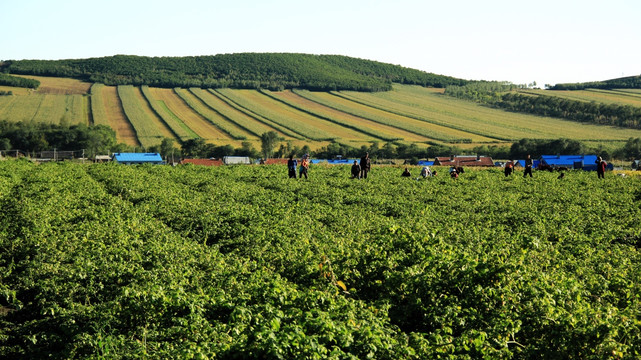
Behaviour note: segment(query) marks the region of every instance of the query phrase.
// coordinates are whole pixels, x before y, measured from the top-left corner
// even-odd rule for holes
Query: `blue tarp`
[[[554,167],[565,167],[575,169],[581,169],[589,171],[596,171],[596,165],[597,155],[541,155],[541,160],[544,165],[548,165]]]
[[[518,160],[515,162],[519,164],[518,165],[524,168],[525,166],[525,160]],[[537,168],[540,162],[539,160],[533,160],[533,168]]]
[[[418,162],[418,165],[423,166],[432,166],[434,165],[434,161],[430,161],[422,160]]]
[[[158,164],[163,164],[162,158],[159,153],[114,153],[112,159],[118,163],[129,164],[141,164],[145,163]]]

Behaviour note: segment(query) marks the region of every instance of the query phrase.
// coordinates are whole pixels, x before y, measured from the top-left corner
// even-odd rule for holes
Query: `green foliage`
[[[348,167],[312,166],[309,181],[288,180],[286,166],[183,167],[61,164],[36,165],[20,161],[2,161],[0,169],[0,263],[0,358],[89,358],[362,359],[490,358],[495,359],[563,358],[574,359],[637,358],[641,352],[639,237],[638,177],[623,178],[607,175],[604,182],[587,172],[568,172],[562,181],[554,173],[537,172],[534,179],[505,178],[500,170],[468,171],[455,181],[442,175],[418,181],[399,177],[399,167],[374,167],[367,180],[350,180]]]
[[[589,82],[581,83],[571,83],[557,84],[549,88],[552,90],[581,90],[590,88],[597,89],[641,89],[641,76],[631,76],[629,77],[625,77],[602,81]]]
[[[264,159],[271,158],[275,148],[278,144],[281,139],[275,131],[264,132],[260,137],[261,145],[261,153]]]
[[[183,57],[146,57],[121,55],[99,58],[49,61],[45,60],[26,60],[5,62],[1,70],[13,73],[76,78],[111,85],[144,85],[169,88],[178,87],[221,88],[221,87],[280,90],[287,88],[299,88],[323,91],[338,90],[375,91],[390,90],[392,82],[441,87],[451,84],[463,85],[467,81],[454,78],[372,61],[334,55],[319,55],[276,53],[240,53],[211,56]]]
[[[510,149],[509,154],[509,159],[524,159],[529,153],[532,157],[536,158],[542,155],[566,154],[584,154],[587,148],[580,142],[575,140],[567,139],[546,140],[542,139],[522,139],[513,144]]]
[[[63,126],[54,124],[0,121],[0,139],[4,139],[4,148],[8,145],[10,149],[18,149],[29,152],[48,150],[52,149],[73,151],[82,149],[86,150],[85,154],[88,156],[105,153],[116,148],[116,136],[114,131],[110,127],[103,125],[90,126],[82,125]]]
[[[9,75],[4,73],[0,73],[0,86],[7,86],[20,87],[36,89],[40,86],[40,82],[38,80],[19,77]]]

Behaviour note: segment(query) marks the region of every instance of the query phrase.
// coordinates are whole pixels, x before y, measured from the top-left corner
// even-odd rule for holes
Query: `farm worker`
[[[456,179],[458,178],[458,171],[456,167],[452,166],[449,171],[450,173],[451,178]]]
[[[427,176],[432,176],[432,174],[431,169],[427,166],[426,166],[421,170],[421,174],[420,175],[424,178],[429,177]]]
[[[401,176],[404,177],[411,177],[411,173],[409,171],[407,167],[406,166]]]
[[[293,159],[293,155],[292,154],[289,158],[287,165],[288,166],[288,170],[289,178],[296,178],[297,159]]]
[[[302,178],[304,175],[307,180],[308,176],[309,160],[309,155],[307,154],[305,154],[301,160],[301,163],[299,173],[299,178]]]
[[[530,177],[533,177],[532,172],[532,170],[533,160],[532,160],[530,155],[528,154],[525,161],[525,166],[524,175],[522,176],[526,177],[529,174]]]
[[[354,162],[351,168],[351,172],[352,178],[360,179],[360,174],[361,170],[360,165],[359,165],[357,160],[354,160]]]
[[[369,155],[367,152],[360,160],[360,166],[361,170],[360,177],[363,178],[367,178],[367,175],[370,170],[371,165]]]
[[[513,170],[513,166],[514,166],[513,162],[510,159],[505,165],[505,167],[504,172],[506,177],[512,174]]]
[[[605,160],[604,161],[600,155],[595,162],[597,165],[597,172],[598,178],[604,178],[604,175],[607,164]]]

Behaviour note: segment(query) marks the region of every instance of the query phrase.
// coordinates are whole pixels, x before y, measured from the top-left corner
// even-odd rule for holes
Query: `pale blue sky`
[[[521,84],[536,81],[538,85],[599,80],[641,74],[641,0],[576,1],[464,0],[407,0],[367,1],[331,0],[315,1],[293,0],[236,0],[128,1],[120,0],[100,1],[0,0],[0,60],[19,59],[62,59],[95,57],[123,54],[154,56],[182,56],[245,52],[292,52],[316,54],[338,54],[378,61],[466,79],[503,80]]]

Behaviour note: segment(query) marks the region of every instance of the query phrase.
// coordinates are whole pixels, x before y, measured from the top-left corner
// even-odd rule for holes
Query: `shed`
[[[159,153],[113,153],[112,160],[118,163],[127,164],[127,165],[134,164],[164,164],[164,161]]]
[[[246,164],[251,164],[249,157],[245,156],[226,156],[222,158],[225,165]]]
[[[467,167],[494,167],[494,162],[491,157],[487,156],[480,156],[460,156],[440,157],[436,157],[434,164],[436,166],[444,166]]]

